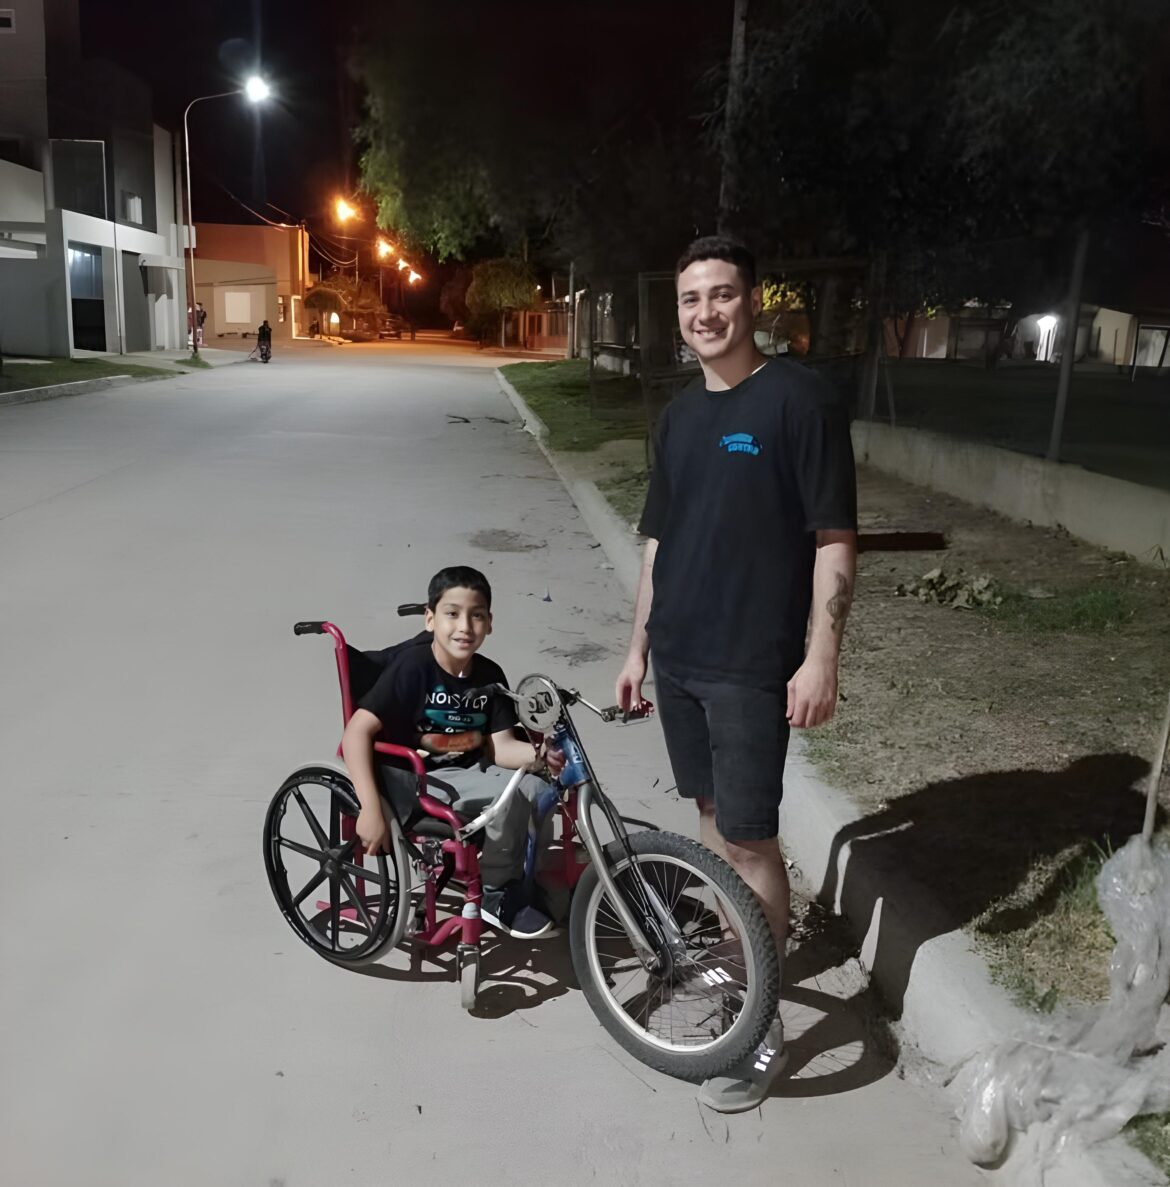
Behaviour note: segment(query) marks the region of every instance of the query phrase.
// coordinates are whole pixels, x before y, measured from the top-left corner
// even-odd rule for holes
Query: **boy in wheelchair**
[[[520,889],[529,829],[538,797],[550,786],[534,774],[547,768],[555,778],[565,761],[556,750],[540,755],[531,743],[516,736],[517,716],[511,699],[481,691],[490,684],[508,685],[501,667],[477,652],[492,629],[491,588],[485,576],[471,567],[459,566],[442,569],[429,583],[424,633],[382,653],[364,653],[366,680],[353,676],[355,708],[342,738],[342,752],[361,806],[356,832],[368,855],[387,850],[389,839],[380,793],[386,797],[406,832],[419,816],[415,775],[376,759],[373,743],[377,740],[414,748],[424,756],[430,792],[470,819],[503,792],[509,771],[525,769],[531,773],[522,781],[506,815],[488,826],[479,863],[484,887],[482,918],[495,929],[523,939],[549,934],[554,924]],[[359,696],[358,681],[370,685]]]

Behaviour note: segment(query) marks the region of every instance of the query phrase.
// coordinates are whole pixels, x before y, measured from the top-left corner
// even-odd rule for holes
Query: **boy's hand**
[[[566,764],[566,757],[561,749],[551,748],[546,751],[544,756],[549,772],[554,779],[558,779]]]
[[[642,702],[642,683],[645,678],[647,667],[645,658],[635,653],[628,656],[615,684],[615,697],[618,705],[626,714]]]
[[[357,835],[363,845],[367,856],[389,851],[389,832],[380,808],[376,806],[362,808],[357,819],[356,826]]]

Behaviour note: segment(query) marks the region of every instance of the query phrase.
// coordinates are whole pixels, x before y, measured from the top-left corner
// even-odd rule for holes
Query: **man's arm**
[[[808,648],[804,662],[789,682],[787,714],[791,725],[798,728],[814,727],[831,720],[837,700],[838,662],[847,617],[852,603],[856,571],[857,534],[851,530],[816,531],[816,555],[813,577],[813,600]]]
[[[618,705],[624,711],[629,711],[642,701],[642,684],[646,674],[649,643],[646,627],[653,598],[653,569],[658,543],[657,539],[647,538],[643,550],[643,559],[635,605],[633,628],[626,660],[616,682],[615,693]]]

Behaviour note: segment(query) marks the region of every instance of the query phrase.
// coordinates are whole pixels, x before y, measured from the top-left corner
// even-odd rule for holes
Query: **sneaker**
[[[699,1092],[698,1099],[709,1108],[719,1113],[736,1113],[757,1108],[767,1096],[773,1082],[787,1064],[788,1054],[783,1041],[783,1024],[778,1016],[773,1022],[764,1040],[754,1052],[723,1075],[705,1080]]]
[[[513,917],[510,924],[504,924],[492,911],[481,908],[480,914],[483,922],[502,934],[521,940],[547,938],[560,933],[550,918],[532,907],[522,907]]]

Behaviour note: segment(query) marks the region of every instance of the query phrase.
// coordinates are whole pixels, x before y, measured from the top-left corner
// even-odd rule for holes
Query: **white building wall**
[[[1098,344],[1098,361],[1120,365],[1131,364],[1137,319],[1130,314],[1107,308],[1099,308],[1095,316],[1092,328],[1092,341]]]

